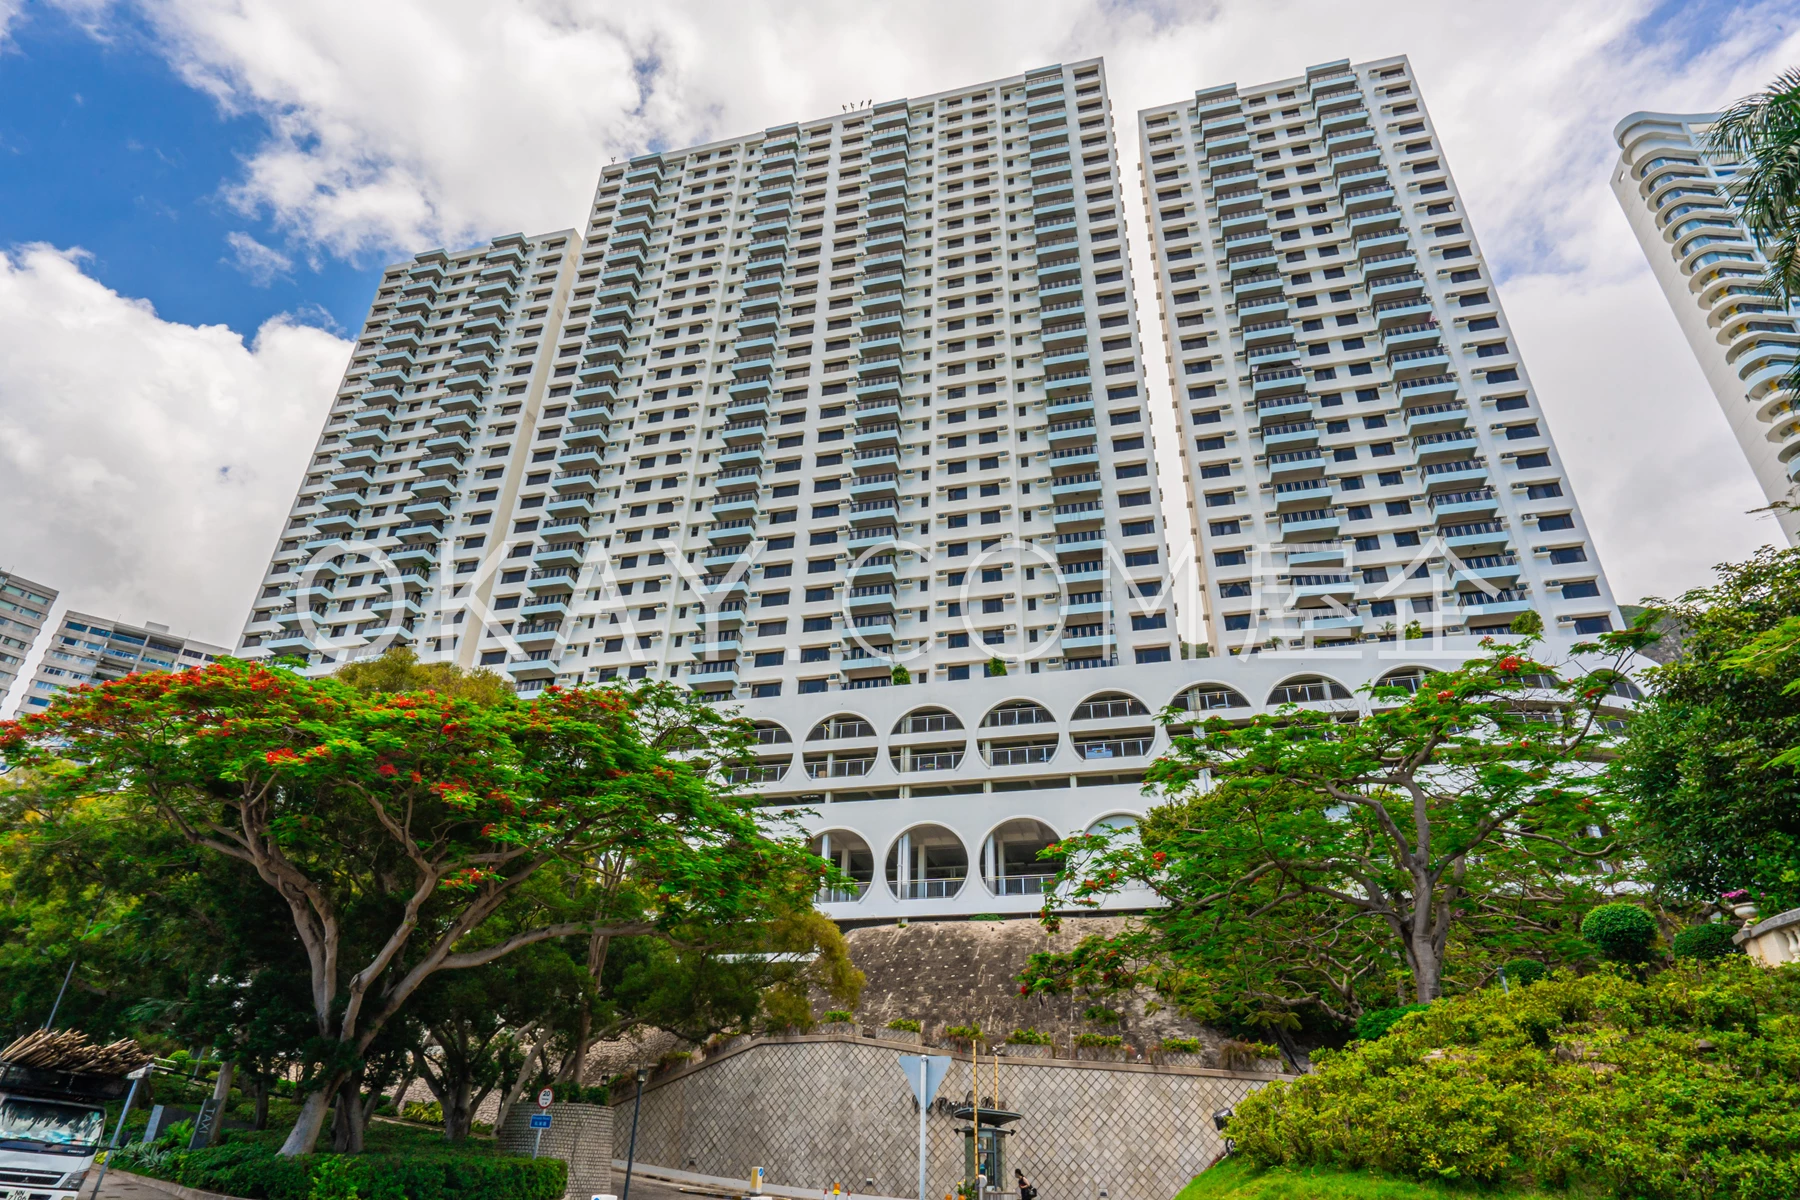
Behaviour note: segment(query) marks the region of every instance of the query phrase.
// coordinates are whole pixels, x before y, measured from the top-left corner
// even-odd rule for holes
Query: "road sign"
[[[537,1103],[540,1108],[548,1109],[554,1101],[554,1094],[552,1088],[546,1087],[538,1093]]]
[[[946,1056],[900,1055],[898,1061],[919,1104],[918,1146],[919,1150],[919,1200],[926,1199],[927,1159],[927,1111],[948,1072],[953,1058]]]
[[[540,1113],[530,1115],[530,1127],[534,1129],[547,1129],[551,1127],[552,1121],[551,1115],[547,1113]]]
[[[948,1072],[952,1061],[951,1056],[900,1055],[899,1063],[916,1098],[922,1106],[928,1105],[935,1096]],[[921,1088],[921,1061],[926,1067]]]

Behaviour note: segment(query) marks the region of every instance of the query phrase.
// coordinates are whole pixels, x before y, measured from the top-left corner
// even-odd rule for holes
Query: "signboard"
[[[540,1108],[548,1109],[554,1101],[554,1095],[553,1090],[549,1087],[544,1087],[537,1096],[537,1103]]]
[[[192,1150],[201,1149],[211,1146],[214,1141],[218,1118],[219,1100],[209,1097],[202,1104],[200,1111],[195,1117],[193,1130],[188,1149]]]
[[[552,1120],[551,1115],[547,1113],[539,1113],[530,1115],[530,1128],[539,1130],[551,1128]]]
[[[950,1056],[899,1055],[899,1063],[916,1098],[921,1106],[928,1106],[935,1096],[947,1074],[952,1061]],[[925,1063],[925,1072],[922,1087],[920,1062]]]

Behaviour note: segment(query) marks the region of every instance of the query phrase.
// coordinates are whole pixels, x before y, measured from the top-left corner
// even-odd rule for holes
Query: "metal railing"
[[[1142,738],[1076,742],[1076,749],[1079,757],[1085,760],[1143,756],[1150,752],[1154,738]]]

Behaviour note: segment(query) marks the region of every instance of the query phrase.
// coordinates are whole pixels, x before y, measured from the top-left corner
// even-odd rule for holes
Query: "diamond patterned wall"
[[[910,1198],[917,1189],[917,1110],[895,1058],[917,1048],[847,1035],[752,1040],[646,1085],[637,1139],[637,1160],[646,1164],[741,1179],[761,1165],[772,1185],[829,1190],[834,1181],[851,1191]],[[1112,1200],[1169,1200],[1223,1148],[1210,1116],[1276,1077],[1193,1068],[1002,1057],[996,1090],[993,1059],[983,1056],[980,1079],[982,1102],[1023,1113],[1007,1148],[1008,1168],[1021,1168],[1046,1200],[1096,1200],[1103,1188]],[[927,1117],[930,1196],[947,1194],[962,1176],[962,1141],[949,1110],[971,1097],[971,1060],[961,1054]],[[626,1158],[633,1102],[627,1095],[615,1109],[615,1158]]]

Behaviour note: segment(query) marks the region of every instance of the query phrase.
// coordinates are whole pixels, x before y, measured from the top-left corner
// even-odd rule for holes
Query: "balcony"
[[[1336,537],[1340,527],[1339,516],[1328,509],[1314,509],[1281,514],[1281,537],[1286,542],[1328,540]]]
[[[1470,485],[1487,483],[1488,474],[1485,462],[1477,458],[1435,463],[1420,467],[1428,492],[1434,492],[1466,488]]]
[[[1428,498],[1433,510],[1440,519],[1457,515],[1494,514],[1498,509],[1497,498],[1491,486],[1434,494]]]

